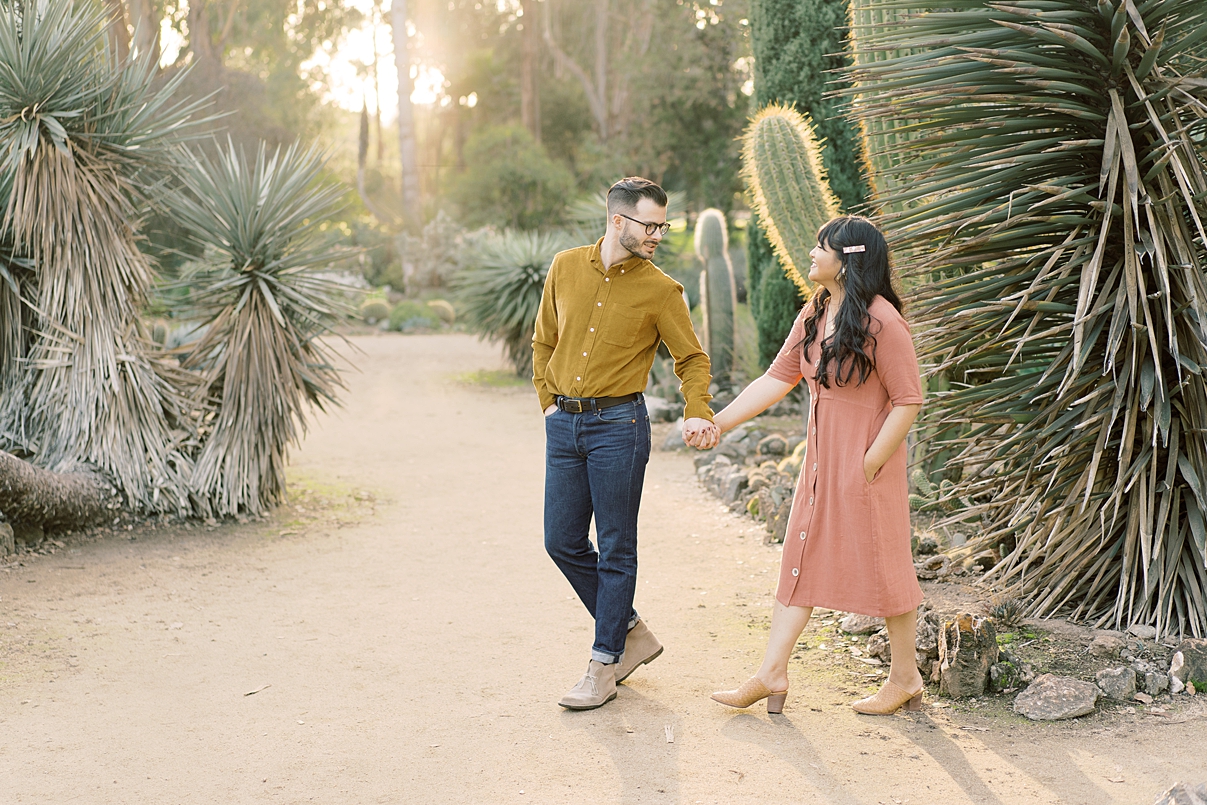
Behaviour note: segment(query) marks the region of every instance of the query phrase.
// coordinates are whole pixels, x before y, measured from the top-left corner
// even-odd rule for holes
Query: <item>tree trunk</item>
[[[521,117],[523,124],[532,135],[535,142],[541,143],[541,126],[539,80],[539,32],[535,0],[523,0],[522,4],[524,25],[521,71]]]
[[[411,77],[407,28],[406,0],[393,0],[391,7],[391,22],[395,64],[398,77],[398,123],[401,169],[401,183],[404,225],[408,230],[418,231],[420,224],[420,201],[413,108],[411,100],[413,81]]]
[[[121,0],[105,0],[105,6],[109,17],[108,34],[115,54],[122,60],[128,58],[131,46],[131,40],[127,21],[125,5]]]
[[[213,71],[218,60],[212,36],[209,13],[208,0],[192,0],[189,5],[187,18],[189,38],[189,47],[194,57],[194,62],[200,70]]]
[[[116,501],[115,492],[101,475],[88,472],[57,473],[38,468],[4,451],[0,451],[0,510],[10,521],[51,528],[78,527],[95,523],[107,517],[111,510],[110,505]]]
[[[161,58],[160,35],[160,21],[155,14],[154,0],[128,0],[129,12],[129,18],[134,30],[132,43],[134,50],[142,54],[148,54],[157,65]]]

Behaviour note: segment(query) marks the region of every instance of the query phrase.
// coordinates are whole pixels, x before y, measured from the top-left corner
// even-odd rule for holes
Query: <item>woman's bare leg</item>
[[[800,635],[806,626],[813,611],[812,607],[785,606],[776,599],[774,606],[770,633],[763,663],[756,675],[768,689],[778,692],[788,689],[787,664]]]
[[[916,656],[916,627],[917,609],[885,619],[889,638],[891,653],[890,681],[907,692],[917,691],[923,684],[923,679],[917,667]]]

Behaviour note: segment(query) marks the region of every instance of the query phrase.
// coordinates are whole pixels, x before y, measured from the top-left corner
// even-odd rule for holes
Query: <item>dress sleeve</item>
[[[919,367],[915,349],[907,322],[891,304],[885,301],[876,312],[875,317],[880,325],[879,332],[875,333],[875,371],[894,406],[920,405],[924,402]]]
[[[805,335],[804,324],[807,312],[811,309],[810,305],[806,305],[799,314],[788,336],[775,359],[765,372],[766,375],[776,380],[795,386],[802,378],[803,350],[802,343]]]

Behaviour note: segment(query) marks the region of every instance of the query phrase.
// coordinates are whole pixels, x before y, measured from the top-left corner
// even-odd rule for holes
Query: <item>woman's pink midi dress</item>
[[[814,380],[821,347],[817,339],[805,355],[801,345],[805,336],[804,322],[812,308],[807,304],[766,375],[794,386],[804,376],[810,393],[807,445],[786,531],[777,600],[786,606],[812,606],[876,616],[894,616],[913,610],[923,598],[911,558],[906,446],[903,442],[869,484],[864,474],[863,459],[893,406],[923,404],[918,362],[907,323],[890,302],[877,295],[869,308],[871,332],[875,338],[874,371],[859,385],[857,371],[847,384],[838,386],[832,366],[827,389]],[[818,333],[825,333],[826,313],[819,322]]]

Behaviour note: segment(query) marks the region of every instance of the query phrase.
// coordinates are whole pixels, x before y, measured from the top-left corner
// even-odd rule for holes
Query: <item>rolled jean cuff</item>
[[[604,664],[616,664],[620,663],[623,657],[623,652],[618,655],[602,652],[593,648],[591,655],[591,659]]]
[[[630,618],[628,622],[627,629],[630,630],[640,621],[640,618],[635,611]]]

